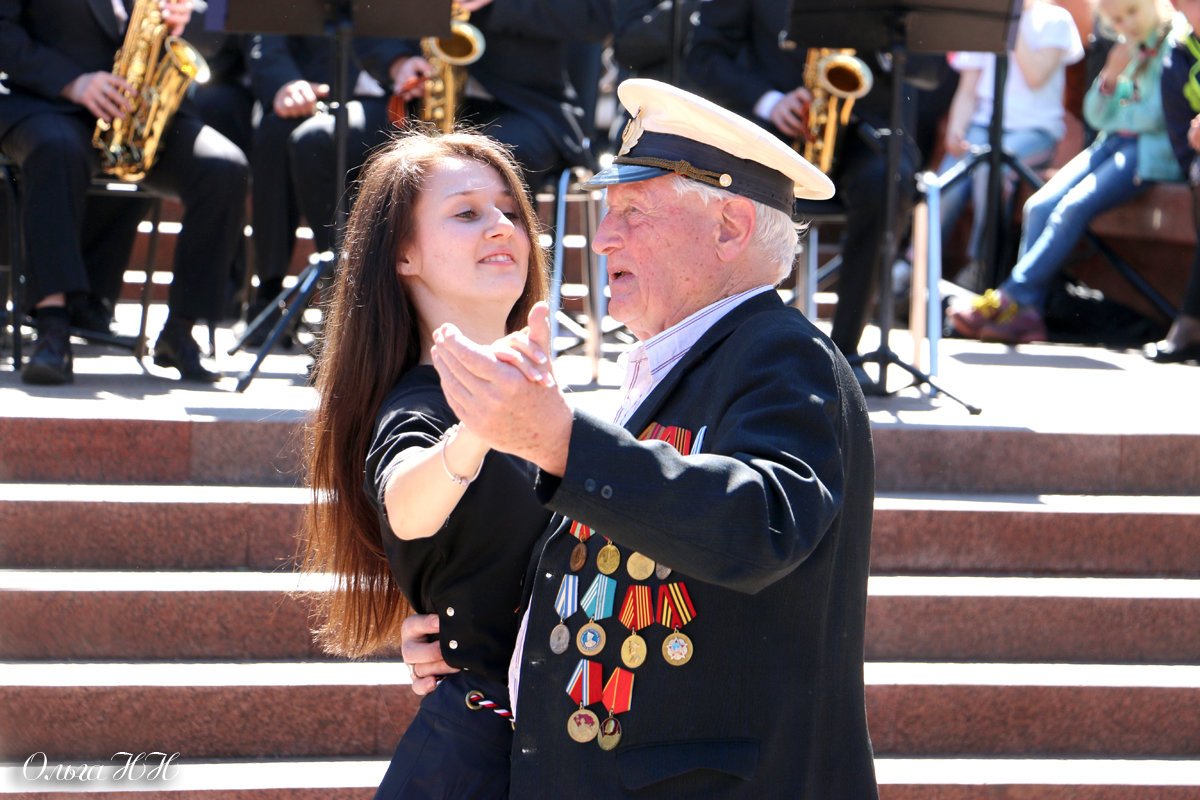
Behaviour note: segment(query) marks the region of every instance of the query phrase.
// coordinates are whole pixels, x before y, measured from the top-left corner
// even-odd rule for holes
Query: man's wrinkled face
[[[725,267],[715,256],[716,239],[719,234],[720,202],[704,203],[692,194],[681,195],[670,178],[662,177],[651,180],[611,185],[607,190],[609,209],[595,236],[592,249],[606,257],[610,292],[609,313],[643,341],[680,322],[688,316],[725,296],[729,278]]]

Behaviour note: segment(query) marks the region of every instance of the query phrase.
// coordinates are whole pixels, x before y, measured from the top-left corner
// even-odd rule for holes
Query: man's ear
[[[755,229],[757,213],[753,202],[743,197],[731,197],[726,199],[721,209],[720,217],[717,221],[718,226],[716,246],[718,256],[725,261],[734,260],[749,246]]]

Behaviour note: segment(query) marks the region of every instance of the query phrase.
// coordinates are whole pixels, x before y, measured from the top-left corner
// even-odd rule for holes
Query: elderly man
[[[875,798],[877,793],[864,707],[863,638],[873,484],[873,452],[864,400],[850,367],[828,338],[772,290],[789,271],[796,235],[789,213],[794,197],[829,197],[833,186],[818,171],[766,131],[698,97],[653,80],[628,80],[618,96],[633,116],[620,155],[595,181],[608,186],[609,210],[592,246],[608,257],[612,313],[641,340],[630,356],[616,424],[573,410],[557,387],[525,380],[492,350],[445,328],[435,337],[434,358],[450,403],[462,420],[493,446],[539,465],[539,497],[562,517],[551,524],[526,577],[527,610],[512,667],[516,719],[510,793],[512,797],[736,797]],[[434,664],[415,665],[417,690],[431,689]],[[547,348],[543,313],[531,321],[532,339]],[[419,652],[410,639],[405,656]]]

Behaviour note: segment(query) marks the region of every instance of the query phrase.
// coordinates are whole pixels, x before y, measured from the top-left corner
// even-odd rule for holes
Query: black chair
[[[153,277],[157,260],[160,227],[162,215],[162,203],[166,196],[140,185],[97,177],[90,185],[89,194],[98,195],[145,198],[150,201],[149,221],[151,225],[144,267],[144,277],[140,297],[141,311],[138,335],[132,337],[73,327],[70,335],[87,341],[110,345],[129,350],[140,361],[148,352],[147,324],[149,308],[153,299]],[[22,365],[22,348],[21,329],[25,321],[23,290],[25,281],[24,244],[20,220],[20,171],[18,165],[6,156],[0,155],[0,180],[3,184],[4,210],[10,244],[8,262],[3,265],[7,272],[7,292],[8,326],[10,330],[14,370],[19,371]]]
[[[837,273],[841,263],[841,254],[835,256],[824,264],[819,263],[820,231],[823,225],[844,225],[846,221],[846,210],[839,200],[820,201],[808,200],[797,200],[793,212],[795,218],[806,224],[806,231],[801,237],[798,246],[802,258],[797,258],[792,304],[801,311],[811,320],[815,320],[817,316],[816,294],[820,285]]]
[[[561,330],[565,329],[574,341],[560,348],[556,346],[556,355],[583,347],[591,362],[593,380],[597,380],[603,335],[602,322],[606,312],[605,288],[606,282],[606,259],[592,251],[590,246],[603,212],[603,191],[581,187],[593,174],[584,167],[570,167],[563,170],[555,183],[539,194],[539,199],[551,201],[554,210],[552,238],[552,270],[550,284],[550,320],[552,344],[556,344]],[[583,229],[574,235],[582,237],[583,270],[585,309],[583,322],[563,311],[562,295],[567,251],[569,208],[571,204],[583,204],[580,215]]]

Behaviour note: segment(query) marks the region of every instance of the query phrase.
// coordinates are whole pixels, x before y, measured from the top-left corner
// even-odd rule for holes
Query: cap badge
[[[626,155],[638,142],[643,132],[643,125],[640,117],[641,109],[639,108],[638,113],[633,116],[627,123],[623,130],[622,137],[622,145],[618,155],[621,156]]]

